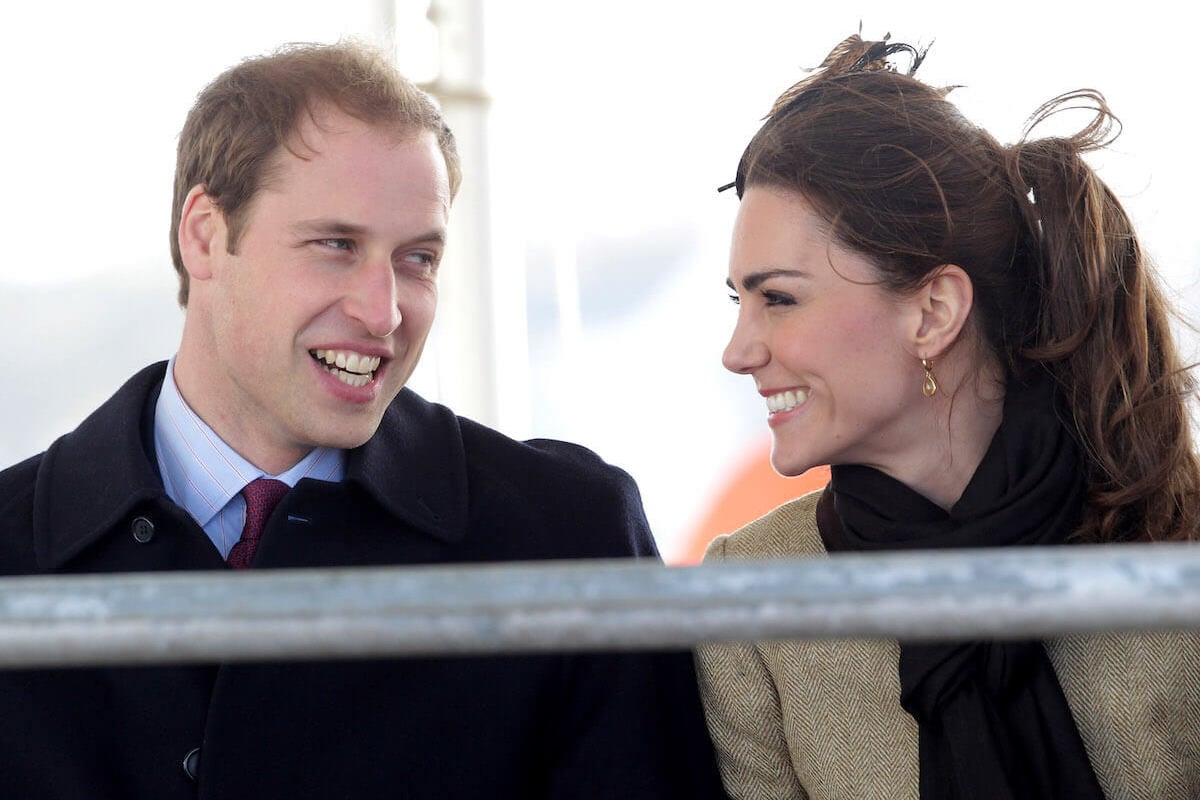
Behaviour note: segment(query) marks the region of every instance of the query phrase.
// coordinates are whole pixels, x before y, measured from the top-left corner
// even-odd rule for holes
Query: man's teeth
[[[331,369],[327,367],[328,371],[344,383],[354,387],[361,387],[370,382],[372,376],[352,373],[336,369]]]
[[[318,350],[312,351],[317,359],[325,361],[327,365],[333,365],[340,369],[360,374],[366,374],[377,369],[381,361],[380,357],[372,357],[349,351]]]
[[[807,400],[808,392],[801,390],[789,390],[775,394],[770,395],[765,398],[770,413],[778,413],[788,411],[802,404]]]
[[[381,363],[381,358],[364,355],[350,351],[339,351],[319,349],[309,352],[319,361],[324,362],[325,369],[346,384],[357,387],[364,386],[373,379],[374,373]]]

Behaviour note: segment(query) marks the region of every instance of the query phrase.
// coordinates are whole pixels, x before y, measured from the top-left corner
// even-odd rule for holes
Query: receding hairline
[[[439,151],[438,132],[418,121],[406,118],[388,119],[370,119],[362,117],[338,104],[334,99],[323,97],[311,97],[298,112],[286,137],[271,154],[272,161],[285,151],[300,159],[306,160],[320,151],[305,139],[306,130],[314,129],[324,135],[343,133],[348,129],[338,127],[338,118],[360,124],[373,132],[385,133],[398,146],[418,140],[427,134]],[[297,144],[308,150],[308,155],[296,148]],[[446,160],[446,154],[442,152],[442,159]]]

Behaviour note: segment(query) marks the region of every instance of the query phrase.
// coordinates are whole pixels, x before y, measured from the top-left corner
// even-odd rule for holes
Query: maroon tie
[[[290,488],[286,483],[274,479],[258,478],[247,484],[241,492],[246,502],[246,514],[245,523],[241,537],[227,555],[227,562],[233,569],[243,569],[251,566],[266,521]]]

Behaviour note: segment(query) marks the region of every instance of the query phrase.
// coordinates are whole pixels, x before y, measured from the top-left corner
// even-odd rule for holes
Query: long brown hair
[[[735,183],[739,197],[748,185],[760,184],[800,193],[825,217],[836,239],[872,259],[886,288],[901,293],[923,285],[940,265],[956,264],[966,271],[975,286],[974,328],[1005,370],[1007,380],[1022,380],[1045,370],[1058,384],[1077,438],[1089,457],[1088,496],[1078,540],[1105,541],[1195,539],[1200,498],[1200,465],[1193,443],[1188,407],[1195,394],[1194,382],[1180,359],[1168,325],[1171,311],[1121,202],[1081,157],[1111,142],[1120,126],[1100,92],[1083,90],[1056,97],[1036,111],[1021,142],[1007,148],[965,118],[940,90],[911,77],[926,53],[903,43],[867,42],[854,35],[837,46],[816,73],[782,94],[742,155]],[[1073,136],[1034,138],[1033,132],[1056,112],[1081,108],[1091,111],[1092,121]],[[908,73],[895,71],[894,55],[909,56]]]

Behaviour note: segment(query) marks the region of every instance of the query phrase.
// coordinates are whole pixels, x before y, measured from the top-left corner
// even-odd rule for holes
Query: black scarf
[[[1040,642],[971,641],[936,643],[902,643],[899,666],[902,706],[919,724],[920,795],[923,800],[1037,800],[1100,800],[1103,796],[1049,658]],[[817,523],[827,551],[1063,544],[1079,522],[1085,474],[1078,446],[1055,414],[1053,392],[1045,381],[1034,389],[1010,385],[1001,425],[966,489],[949,513],[880,471],[860,466],[833,466],[831,481],[817,506]]]

